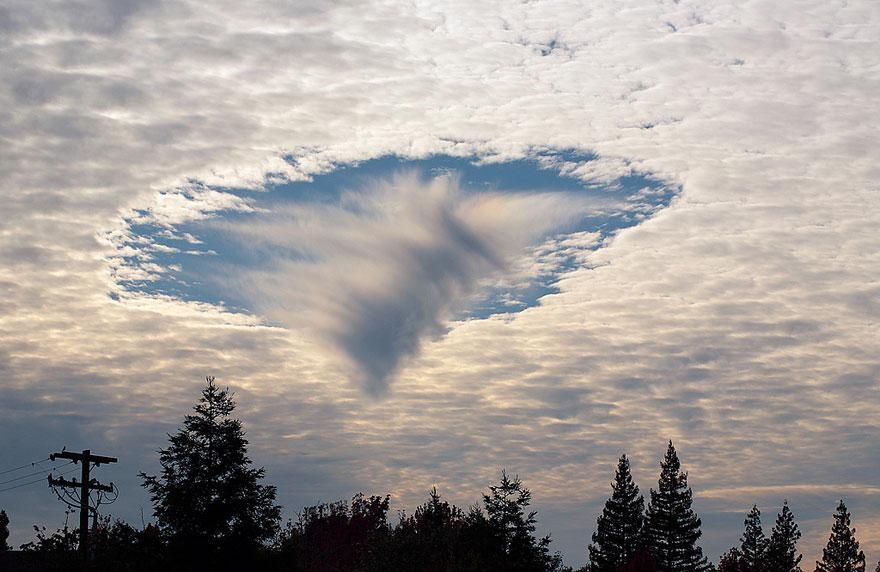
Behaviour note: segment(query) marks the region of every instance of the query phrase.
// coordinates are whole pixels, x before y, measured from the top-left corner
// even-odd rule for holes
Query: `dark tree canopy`
[[[733,547],[721,556],[718,567],[718,572],[744,572],[744,568],[743,555],[739,548]]]
[[[365,496],[359,493],[352,498],[351,503],[339,501],[304,508],[295,523],[289,523],[281,535],[280,550],[284,561],[295,570],[336,572],[381,569],[380,563],[388,555],[387,544],[391,531],[387,519],[391,496]]]
[[[841,500],[834,515],[834,521],[828,542],[823,551],[823,559],[817,563],[816,572],[864,572],[866,566],[865,555],[859,548],[859,543],[855,536],[856,530],[851,527],[851,517],[843,500]]]
[[[8,542],[8,538],[10,534],[8,527],[9,523],[9,519],[5,511],[6,510],[0,510],[0,551],[5,551],[9,549]]]
[[[744,572],[763,572],[765,565],[766,552],[768,545],[768,541],[763,531],[761,523],[760,511],[756,505],[753,505],[744,522],[744,530],[741,540],[741,561]]]
[[[255,548],[272,537],[278,529],[281,508],[275,504],[276,488],[261,483],[265,473],[263,468],[253,468],[247,453],[247,444],[241,422],[231,417],[235,404],[230,392],[215,385],[213,376],[209,378],[193,414],[185,416],[181,430],[169,437],[169,446],[159,451],[162,470],[159,476],[140,475],[154,505],[154,514],[162,531],[178,546],[186,546],[187,551],[227,549],[240,552]]]
[[[800,572],[800,564],[802,557],[797,550],[797,543],[801,536],[798,526],[794,520],[794,516],[786,500],[781,511],[778,515],[768,544],[766,560],[768,572]]]
[[[642,532],[644,517],[644,499],[632,477],[629,461],[625,455],[621,455],[612,484],[612,495],[606,502],[601,515],[597,518],[597,529],[588,548],[591,572],[615,572],[633,560],[642,543]]]
[[[412,516],[401,515],[400,522],[394,532],[396,551],[399,555],[398,569],[420,569],[426,572],[453,570],[462,568],[461,564],[469,560],[473,561],[475,554],[468,557],[465,542],[467,536],[465,515],[462,510],[442,499],[436,488],[432,488],[427,502],[417,508]]]
[[[500,484],[489,487],[489,493],[482,496],[486,514],[486,519],[494,537],[500,545],[499,557],[502,570],[517,571],[533,571],[554,570],[561,567],[561,556],[549,553],[550,535],[539,539],[534,536],[537,520],[535,511],[525,512],[531,501],[531,492],[522,483],[518,476],[511,477],[502,469]]]
[[[697,543],[702,534],[701,529],[701,521],[692,509],[693,492],[688,486],[687,474],[681,471],[680,462],[671,440],[662,463],[657,491],[650,490],[650,502],[646,514],[645,535],[646,543],[657,564],[657,569],[661,572],[702,572],[711,568]]]

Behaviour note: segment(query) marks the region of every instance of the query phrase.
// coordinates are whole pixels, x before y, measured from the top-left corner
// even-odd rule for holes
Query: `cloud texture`
[[[513,261],[524,256],[526,249],[549,232],[559,232],[583,218],[600,212],[600,201],[567,193],[517,193],[485,192],[465,197],[454,174],[443,175],[427,180],[414,171],[367,183],[367,188],[347,190],[335,204],[311,203],[278,207],[265,215],[224,226],[247,247],[271,253],[271,270],[230,269],[229,273],[244,274],[240,292],[264,315],[297,330],[316,333],[340,351],[356,382],[373,395],[385,394],[389,380],[404,359],[414,356],[425,337],[440,337],[456,311],[460,311],[481,282],[496,281],[510,272]]]
[[[154,453],[198,393],[201,376],[213,373],[237,390],[256,459],[267,464],[288,508],[361,489],[394,490],[411,507],[434,482],[457,503],[470,503],[503,465],[522,474],[569,561],[579,562],[619,451],[627,450],[642,488],[652,485],[666,438],[676,438],[705,522],[707,551],[715,557],[738,537],[743,514],[756,500],[767,515],[788,496],[802,524],[807,562],[820,554],[837,496],[846,496],[870,560],[880,556],[877,483],[880,352],[880,168],[877,163],[880,11],[874,1],[718,2],[706,0],[380,3],[104,2],[7,2],[0,4],[0,190],[0,360],[4,467],[39,458],[63,445],[121,454],[113,476],[123,491],[116,513],[134,522],[147,502],[133,475],[153,468]],[[386,401],[365,400],[339,370],[337,355],[300,331],[210,305],[122,292],[113,273],[120,256],[115,236],[137,212],[161,212],[168,224],[205,215],[230,197],[196,192],[181,200],[176,189],[261,188],[268,183],[304,177],[333,164],[383,155],[477,154],[509,159],[550,147],[596,151],[591,176],[612,179],[636,168],[682,185],[682,193],[667,210],[617,236],[561,282],[559,293],[514,316],[450,323],[448,334],[410,358]],[[428,250],[397,240],[394,230],[359,217],[353,230],[374,229],[425,277],[432,271],[425,261],[465,245],[435,211],[407,215],[448,234]],[[477,232],[486,254],[467,257],[455,273],[443,276],[433,309],[413,320],[428,335],[439,327],[445,291],[468,288],[507,254]],[[62,518],[44,489],[25,489],[5,502],[20,543],[32,522],[58,523]],[[293,301],[279,271],[266,308]],[[345,275],[329,288],[388,288]],[[454,220],[473,232],[483,231],[453,199]],[[399,284],[414,280],[408,271],[378,256]],[[297,231],[283,212],[266,221],[280,233]],[[342,222],[353,210],[336,205],[320,216]],[[379,219],[391,212],[370,202],[363,209]],[[332,306],[325,315],[354,316]],[[323,278],[340,275],[319,264]]]

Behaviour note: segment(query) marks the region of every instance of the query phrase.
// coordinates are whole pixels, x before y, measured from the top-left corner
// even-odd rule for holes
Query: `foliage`
[[[644,499],[632,478],[629,461],[625,455],[620,456],[612,488],[612,496],[606,501],[602,513],[597,520],[597,530],[592,536],[592,542],[588,548],[591,572],[615,572],[633,560],[642,543],[642,531],[644,519]]]
[[[693,491],[688,487],[687,474],[680,470],[680,462],[671,440],[664,459],[661,463],[661,472],[657,491],[650,490],[650,502],[646,515],[646,542],[660,572],[702,572],[711,568],[697,543],[701,535],[701,521],[692,509]]]
[[[738,548],[734,547],[721,556],[718,568],[718,572],[744,572],[746,569],[742,553]]]
[[[260,484],[264,470],[251,468],[240,421],[229,418],[235,406],[229,391],[218,389],[210,377],[193,415],[186,416],[182,430],[170,438],[169,448],[160,451],[161,477],[141,475],[153,496],[158,522],[137,530],[121,520],[96,519],[92,529],[88,564],[78,559],[78,530],[65,527],[49,534],[45,527],[34,527],[36,538],[16,551],[0,551],[0,569],[56,570],[87,569],[140,571],[209,569],[218,570],[273,570],[323,572],[417,571],[422,572],[572,572],[563,566],[559,553],[550,553],[550,536],[536,537],[537,513],[529,510],[533,496],[520,479],[502,470],[500,481],[482,495],[482,503],[463,510],[443,499],[435,487],[431,489],[427,500],[410,515],[402,511],[395,527],[387,522],[391,496],[355,496],[350,500],[305,507],[296,519],[279,532],[274,487]],[[625,455],[619,459],[611,496],[606,503],[589,547],[591,563],[578,572],[707,572],[714,569],[697,545],[701,523],[692,508],[692,493],[671,441],[662,462],[657,491],[651,489],[647,512]],[[745,520],[741,544],[722,555],[717,572],[801,572],[797,543],[801,534],[786,500],[777,518],[769,540],[764,536],[758,508],[754,505]],[[856,539],[844,501],[839,502],[831,535],[815,572],[865,572],[865,558]],[[209,477],[238,484],[238,489],[208,482]],[[8,517],[0,510],[0,530],[8,529]]]
[[[0,510],[0,551],[5,551],[9,549],[8,542],[7,543],[10,532],[8,526],[10,522],[5,510]]]
[[[534,536],[537,520],[535,511],[525,512],[531,501],[531,493],[516,475],[511,479],[505,470],[502,470],[500,484],[489,487],[489,493],[482,496],[487,520],[495,538],[500,543],[499,558],[503,564],[500,569],[512,571],[555,570],[561,568],[561,556],[549,552],[550,539],[549,535],[539,539]]]
[[[741,558],[742,568],[744,572],[761,572],[764,570],[768,541],[763,531],[761,523],[760,512],[757,505],[753,505],[744,522],[744,532],[741,538]]]
[[[798,526],[794,520],[794,516],[788,505],[788,501],[784,501],[782,509],[778,515],[768,544],[766,561],[768,570],[772,572],[800,572],[800,564],[802,557],[797,551],[797,543],[801,536]]]
[[[154,514],[163,533],[167,535],[174,547],[193,553],[224,551],[237,554],[252,552],[276,534],[280,519],[280,507],[275,504],[276,490],[274,486],[260,484],[266,471],[250,467],[252,463],[247,456],[247,444],[241,422],[230,417],[236,405],[229,391],[216,386],[213,377],[208,377],[200,399],[194,408],[195,413],[184,417],[183,427],[174,435],[169,435],[169,447],[159,450],[162,473],[158,476],[140,475],[154,505]]]
[[[45,526],[40,526],[34,525],[35,540],[21,545],[21,550],[25,552],[37,552],[45,554],[54,554],[67,555],[76,553],[79,543],[78,529],[70,529],[66,525],[61,529],[57,529],[54,533],[48,534]]]
[[[278,543],[283,562],[297,570],[343,571],[373,569],[374,562],[383,555],[379,549],[385,544],[391,532],[387,520],[391,496],[380,497],[376,496],[365,497],[359,493],[353,497],[350,504],[344,501],[322,504],[304,508],[295,523],[289,523],[281,533]]]
[[[117,519],[111,522],[111,518],[107,516],[99,521],[98,526],[92,529],[90,536],[90,545],[95,563],[103,570],[156,570],[162,567],[167,567],[170,563],[164,561],[165,546],[159,528],[150,523],[142,530],[138,530],[123,521]]]
[[[435,486],[430,492],[428,500],[416,509],[413,515],[407,516],[403,513],[393,534],[396,559],[394,563],[396,569],[418,569],[428,572],[463,568],[465,563],[474,561],[476,554],[466,548],[464,541],[467,537],[468,530],[464,511],[442,499]]]
[[[827,544],[823,551],[823,559],[817,563],[816,572],[864,572],[866,564],[864,554],[859,548],[859,543],[855,536],[856,530],[851,527],[851,517],[843,500],[841,500],[836,510],[831,533]]]

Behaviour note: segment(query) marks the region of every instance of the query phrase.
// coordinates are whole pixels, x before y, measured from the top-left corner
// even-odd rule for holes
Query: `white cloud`
[[[257,270],[229,268],[223,276],[238,275],[238,295],[249,299],[262,315],[296,330],[313,332],[333,345],[342,360],[350,365],[356,382],[375,395],[385,394],[388,382],[403,361],[415,355],[426,337],[437,337],[445,331],[448,322],[483,282],[507,274],[514,259],[522,256],[527,246],[551,231],[558,232],[586,217],[614,207],[610,201],[567,193],[521,193],[506,195],[498,191],[463,196],[454,174],[423,180],[421,174],[409,171],[344,192],[337,204],[309,203],[276,208],[264,216],[224,225],[225,230],[238,236],[242,248],[271,252],[270,268]]]
[[[532,484],[540,508],[568,504],[571,490],[579,496],[578,515],[559,511],[549,523],[573,562],[593,525],[618,450],[630,452],[643,488],[650,485],[666,437],[677,438],[696,491],[732,489],[738,507],[752,502],[751,487],[803,484],[843,488],[865,534],[868,557],[876,561],[880,544],[868,531],[877,499],[845,487],[870,482],[877,472],[878,275],[877,97],[880,16],[874,2],[559,2],[465,2],[291,6],[276,3],[160,2],[5,3],[0,12],[0,185],[3,195],[0,235],[0,369],[3,373],[3,432],[12,442],[6,453],[25,457],[62,445],[127,450],[119,475],[129,483],[119,504],[120,515],[136,521],[139,498],[134,478],[196,395],[201,375],[214,372],[237,387],[257,459],[266,459],[289,508],[363,487],[401,491],[409,504],[432,482],[465,503],[506,464]],[[207,185],[260,187],[263,183],[389,152],[408,154],[481,152],[502,158],[549,146],[595,150],[604,159],[595,175],[613,178],[634,167],[684,185],[673,206],[618,237],[560,283],[561,292],[514,317],[459,323],[407,365],[388,400],[366,403],[346,384],[333,355],[306,336],[216,308],[157,297],[111,298],[113,245],[101,240],[132,209],[146,210],[193,179]],[[810,561],[826,538],[832,504],[781,487],[807,525],[803,546]],[[29,513],[25,507],[50,504],[39,491],[9,501],[16,534],[27,534],[29,515],[51,524],[52,512]],[[737,539],[741,518],[710,530],[713,555]],[[168,221],[205,213],[177,203],[161,211]],[[299,165],[280,159],[286,152],[303,159]],[[706,498],[706,510],[730,511]],[[279,439],[278,434],[309,434],[304,439]]]

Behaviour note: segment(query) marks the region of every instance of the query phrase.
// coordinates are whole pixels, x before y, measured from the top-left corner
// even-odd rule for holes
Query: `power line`
[[[1,489],[0,488],[0,493],[12,490],[32,484],[40,482],[46,482],[46,478],[45,477],[37,479],[27,482],[23,483],[13,486]],[[78,469],[75,467],[60,474],[61,475],[68,474]]]
[[[96,467],[102,464],[115,463],[119,461],[114,457],[93,455],[88,448],[79,453],[63,451],[59,453],[53,453],[48,457],[53,461],[57,458],[69,459],[75,462],[81,463],[82,474],[80,483],[74,479],[69,481],[63,478],[54,478],[50,475],[48,479],[49,486],[79,489],[80,493],[80,505],[79,550],[84,561],[88,561],[88,517],[90,509],[90,491],[114,493],[114,485],[105,485],[89,477],[92,466]]]
[[[0,471],[0,475],[6,474],[12,472],[23,469],[29,467],[34,467],[39,464],[43,463],[50,460],[48,456],[47,458],[37,461],[29,463],[16,467],[2,471]]]
[[[45,470],[38,471],[27,474],[5,481],[0,482],[0,485],[3,485],[30,477],[39,474],[45,474]],[[73,464],[73,461],[69,461],[69,462],[53,469],[57,469]]]

